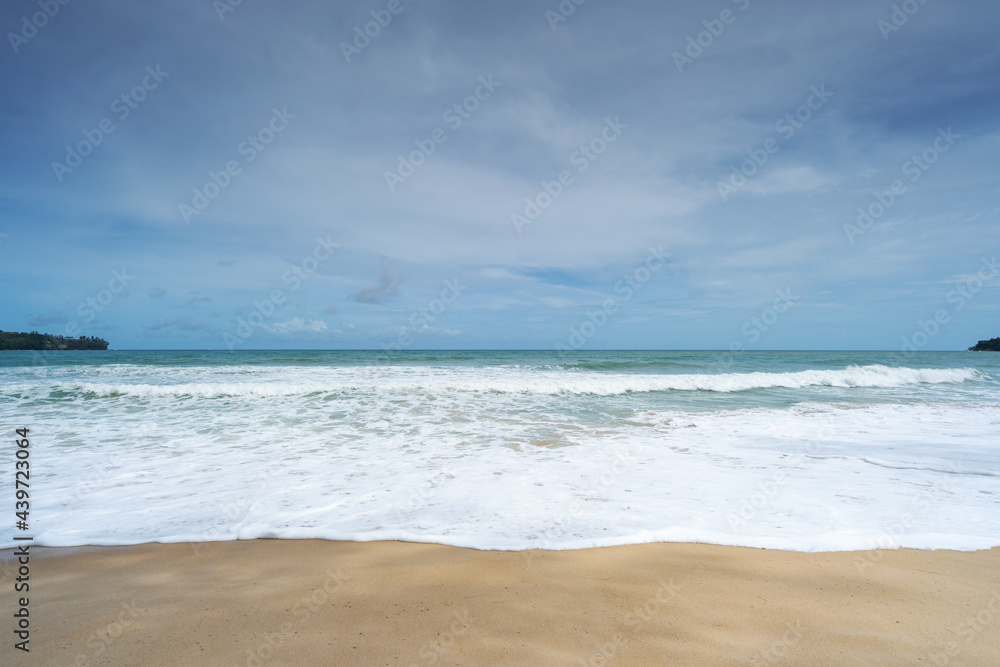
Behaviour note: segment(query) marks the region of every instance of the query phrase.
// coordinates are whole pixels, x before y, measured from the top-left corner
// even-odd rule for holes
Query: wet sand
[[[69,549],[31,549],[30,654],[15,650],[9,632],[0,662],[9,665],[657,665],[669,664],[960,665],[1000,664],[1000,549],[975,552],[901,550],[812,554],[692,544],[655,544],[556,552],[496,552],[394,542],[357,543],[310,540],[259,540],[234,542]],[[4,552],[3,609],[8,620],[15,609],[10,551]]]

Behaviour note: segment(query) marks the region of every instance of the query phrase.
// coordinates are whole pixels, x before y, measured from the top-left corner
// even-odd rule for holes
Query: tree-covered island
[[[6,332],[0,330],[0,350],[107,350],[109,344],[106,340],[96,337],[81,336],[77,338],[69,338],[61,335],[43,334],[36,331],[28,333]]]
[[[974,346],[969,348],[969,351],[1000,351],[1000,337],[987,340],[981,340]]]

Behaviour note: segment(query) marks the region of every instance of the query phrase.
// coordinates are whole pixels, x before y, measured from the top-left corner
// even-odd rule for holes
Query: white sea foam
[[[801,372],[656,375],[494,367],[188,367],[26,371],[0,389],[0,422],[11,424],[29,413],[32,424],[32,528],[38,543],[55,546],[242,539],[256,537],[411,540],[493,549],[562,549],[656,541],[690,541],[811,551],[887,547],[974,549],[1000,545],[1000,404],[993,381],[973,369],[918,369],[871,365]],[[778,407],[685,408],[671,398],[767,389],[803,389],[792,403]],[[925,392],[911,402],[858,402],[853,395],[880,388]],[[983,399],[936,401],[937,394],[985,384]],[[813,386],[847,389],[834,399],[810,397]],[[0,546],[13,546],[11,527],[2,526]],[[0,491],[11,496],[10,482],[2,480]]]
[[[211,382],[186,382],[190,369],[176,369],[157,377],[158,383],[105,383],[57,381],[53,384],[9,386],[0,390],[7,393],[22,393],[40,390],[92,394],[96,396],[126,396],[143,397],[168,396],[205,398],[251,396],[284,396],[346,392],[375,392],[399,394],[461,392],[494,392],[512,394],[572,394],[604,396],[663,391],[701,391],[725,393],[774,388],[799,389],[811,387],[858,388],[890,388],[929,384],[955,384],[977,379],[981,373],[971,368],[944,369],[896,368],[879,365],[867,365],[835,370],[811,370],[781,373],[758,372],[713,374],[659,374],[572,372],[549,370],[526,371],[519,368],[424,368],[420,367],[311,369],[210,369],[204,374],[222,376]],[[253,377],[253,381],[231,381],[241,375]]]

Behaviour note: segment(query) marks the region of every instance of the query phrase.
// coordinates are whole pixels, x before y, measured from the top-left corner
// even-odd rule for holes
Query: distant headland
[[[975,346],[969,348],[969,351],[1000,351],[1000,337],[991,339],[979,341]]]
[[[59,335],[43,334],[38,332],[20,333],[0,331],[0,350],[107,350],[109,344],[106,340],[95,337],[80,336],[79,338],[70,338]]]

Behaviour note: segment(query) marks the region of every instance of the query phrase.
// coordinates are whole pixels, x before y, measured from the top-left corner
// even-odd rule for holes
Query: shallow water
[[[868,549],[878,546],[968,549],[1000,546],[1000,356],[987,353],[719,352],[312,352],[0,352],[0,422],[13,442],[15,427],[31,428],[31,536],[50,546],[240,539],[260,537],[412,540],[492,549],[567,548],[660,541],[691,541],[800,550]],[[13,546],[13,519],[0,527],[0,546]],[[0,477],[0,495],[13,498],[13,475]]]

